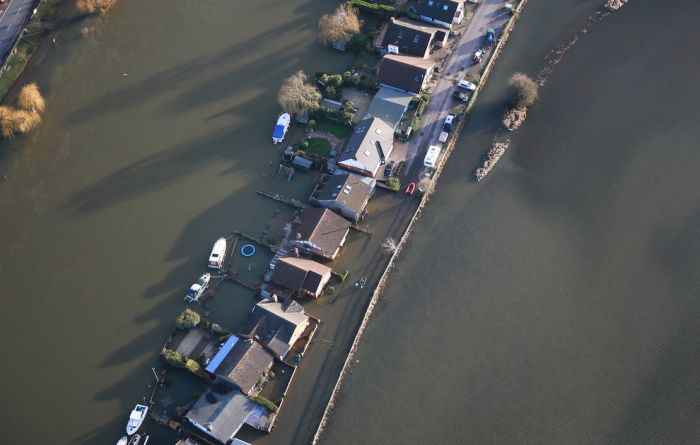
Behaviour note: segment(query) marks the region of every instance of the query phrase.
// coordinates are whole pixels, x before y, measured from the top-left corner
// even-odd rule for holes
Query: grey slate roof
[[[301,305],[292,300],[282,303],[263,300],[256,304],[248,318],[240,333],[243,336],[254,338],[269,349],[279,357],[283,357],[290,348],[294,331],[298,325],[308,323],[308,319]]]
[[[413,55],[413,56],[424,57],[430,48],[432,41],[437,29],[406,20],[392,18],[387,27],[382,43],[382,47],[386,49],[390,45],[397,45],[400,54]]]
[[[315,199],[322,201],[338,201],[343,203],[346,207],[360,213],[364,208],[364,206],[372,190],[371,185],[367,183],[372,180],[352,173],[345,173],[343,174],[331,175],[321,189]]]
[[[366,114],[364,118],[375,117],[380,118],[395,129],[400,121],[414,95],[382,86],[375,95],[371,102]]]
[[[197,401],[185,417],[196,426],[220,442],[225,444],[233,437],[245,422],[248,417],[254,410],[257,405],[236,389],[217,379]]]
[[[247,340],[239,340],[222,362],[216,370],[216,375],[220,376],[240,388],[243,393],[249,394],[260,378],[274,363],[274,357],[258,343],[249,339]]]
[[[417,11],[418,15],[428,17],[446,23],[451,24],[453,21],[459,5],[459,2],[451,0],[419,0],[417,7]]]
[[[325,252],[325,256],[331,258],[336,251],[341,245],[350,229],[350,222],[327,209],[322,209],[310,207],[305,209],[292,224],[292,240],[305,240],[312,244],[321,251]]]
[[[393,137],[394,129],[381,119],[373,117],[362,120],[358,123],[354,132],[346,144],[339,158],[339,164],[346,162],[356,165],[370,172],[375,172],[382,163],[382,156],[379,151],[377,144],[381,146],[384,156],[388,156],[390,150],[393,145]]]
[[[398,89],[417,94],[421,92],[424,80],[429,71],[434,67],[434,62],[417,57],[390,54],[386,54],[382,59],[379,65],[378,76],[378,82]]]

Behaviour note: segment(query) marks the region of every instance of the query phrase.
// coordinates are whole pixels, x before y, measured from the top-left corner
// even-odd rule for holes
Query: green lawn
[[[9,70],[0,77],[0,98],[4,97],[17,79],[24,70],[27,64],[37,47],[41,37],[41,31],[36,31],[25,34],[20,41],[17,47],[17,53],[11,56],[9,60]]]
[[[323,158],[328,156],[332,148],[330,143],[326,139],[320,138],[308,138],[308,148],[303,150],[309,155],[315,157]]]
[[[337,137],[344,140],[348,139],[352,135],[353,131],[351,127],[332,121],[328,119],[320,119],[316,124],[314,128],[315,130],[332,134]]]
[[[353,67],[358,67],[365,66],[369,69],[373,69],[378,64],[381,59],[378,53],[372,52],[366,52],[364,51],[357,54],[352,64]]]

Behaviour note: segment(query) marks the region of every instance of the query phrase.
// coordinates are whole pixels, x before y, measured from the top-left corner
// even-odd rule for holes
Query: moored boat
[[[214,245],[211,252],[208,263],[208,268],[213,269],[220,270],[223,266],[224,257],[225,257],[227,243],[225,238],[222,237],[217,240]]]
[[[116,445],[127,445],[128,443],[128,436],[123,436],[117,443]]]
[[[141,440],[141,436],[138,434],[134,434],[131,439],[128,443],[128,445],[139,445],[139,444]]]
[[[278,118],[277,122],[273,130],[272,139],[275,144],[282,142],[285,136],[287,131],[290,124],[291,118],[288,113],[282,113]]]
[[[146,417],[148,411],[148,407],[144,405],[137,404],[130,414],[126,429],[127,435],[131,436],[133,434],[139,429]]]
[[[211,275],[210,273],[205,273],[199,277],[195,283],[190,287],[186,294],[185,301],[190,302],[197,301],[204,293],[207,288],[210,281]]]

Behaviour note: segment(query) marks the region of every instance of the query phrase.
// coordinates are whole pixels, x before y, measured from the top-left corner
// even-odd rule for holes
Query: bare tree
[[[385,253],[393,254],[394,253],[398,250],[398,243],[392,238],[386,238],[382,243],[381,245],[382,249]]]
[[[76,6],[79,11],[83,13],[93,14],[96,13],[103,14],[107,13],[110,8],[116,3],[116,0],[76,0]]]
[[[535,103],[538,97],[538,85],[534,80],[524,73],[516,72],[510,77],[509,82],[511,89],[511,99],[512,105],[516,108],[525,108],[529,107]]]
[[[285,111],[291,114],[303,114],[318,109],[322,98],[321,94],[316,87],[306,82],[307,78],[306,74],[301,70],[283,81],[282,85],[278,93],[278,102]]]
[[[18,96],[17,103],[18,107],[21,109],[33,112],[42,112],[45,110],[46,104],[44,99],[36,83],[30,83],[23,86]]]
[[[332,45],[338,42],[348,39],[352,36],[360,32],[361,25],[355,9],[341,4],[332,14],[327,14],[321,17],[319,24],[320,32],[319,37],[322,43],[326,45]]]
[[[0,106],[0,134],[5,138],[11,138],[18,134],[24,133],[28,132],[40,124],[41,120],[40,113],[24,110],[20,110],[13,107],[4,106]]]

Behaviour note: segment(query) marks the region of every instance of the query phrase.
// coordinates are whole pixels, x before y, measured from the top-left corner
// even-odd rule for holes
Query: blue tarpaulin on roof
[[[237,337],[232,335],[221,347],[217,353],[205,368],[207,372],[214,373],[219,366],[228,354],[237,343],[240,339]]]

